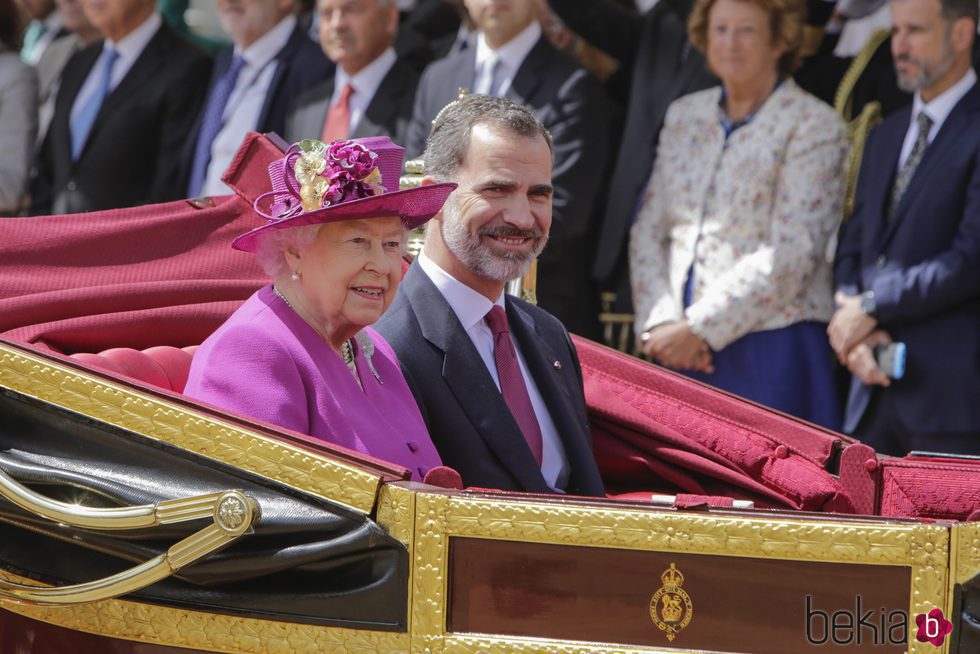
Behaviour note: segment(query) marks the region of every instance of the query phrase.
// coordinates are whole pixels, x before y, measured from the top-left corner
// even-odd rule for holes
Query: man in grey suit
[[[528,492],[564,492],[603,496],[603,485],[593,456],[578,358],[564,326],[546,311],[504,293],[506,282],[525,273],[546,244],[552,221],[552,141],[542,124],[526,109],[500,98],[472,94],[447,108],[435,122],[425,155],[428,173],[422,184],[453,180],[459,186],[428,225],[424,249],[407,272],[395,300],[376,326],[398,355],[443,462],[459,472],[465,485]]]
[[[551,133],[554,145],[554,225],[550,244],[538,261],[538,303],[561,320],[573,332],[587,336],[597,336],[597,301],[589,271],[594,251],[597,205],[606,179],[610,137],[609,103],[600,84],[591,74],[551,46],[537,21],[537,0],[512,0],[506,4],[487,0],[465,0],[468,11],[479,32],[474,47],[432,63],[422,75],[406,143],[407,156],[421,155],[434,117],[449,102],[456,98],[461,87],[474,92],[508,98],[530,109]]]
[[[319,0],[317,6],[319,16],[318,31],[321,47],[329,59],[336,64],[336,72],[301,96],[287,118],[286,139],[291,143],[307,138],[318,138],[326,141],[376,135],[385,135],[400,143],[404,142],[405,131],[411,114],[418,77],[416,70],[398,58],[393,47],[398,29],[399,14],[395,0]]]

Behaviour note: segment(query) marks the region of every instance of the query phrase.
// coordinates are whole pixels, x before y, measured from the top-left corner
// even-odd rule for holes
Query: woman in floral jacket
[[[630,258],[637,332],[644,353],[717,387],[826,426],[839,427],[840,411],[825,325],[833,313],[828,242],[841,220],[847,142],[844,126],[832,109],[799,88],[788,76],[799,65],[804,11],[803,0],[698,0],[688,25],[693,45],[706,53],[709,66],[723,85],[675,100],[667,113],[655,167],[642,208],[631,232]]]

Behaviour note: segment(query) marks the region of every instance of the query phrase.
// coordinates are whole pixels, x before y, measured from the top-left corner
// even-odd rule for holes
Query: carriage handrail
[[[108,599],[136,591],[166,578],[207,555],[223,548],[250,532],[260,515],[260,507],[256,501],[239,490],[230,490],[134,507],[92,508],[52,500],[20,484],[0,469],[0,495],[32,514],[72,527],[107,531],[136,529],[211,517],[212,523],[171,546],[166,552],[127,570],[102,579],[68,586],[52,587],[28,585],[0,579],[0,599],[23,604],[50,605],[72,605]]]

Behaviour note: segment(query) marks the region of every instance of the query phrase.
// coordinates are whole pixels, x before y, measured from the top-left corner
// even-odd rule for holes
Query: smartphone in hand
[[[906,344],[893,342],[875,346],[873,351],[878,366],[886,376],[892,379],[900,379],[904,376],[906,360]]]

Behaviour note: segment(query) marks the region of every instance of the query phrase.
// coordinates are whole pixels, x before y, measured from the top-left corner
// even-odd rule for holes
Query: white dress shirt
[[[905,136],[898,165],[899,169],[904,165],[910,155],[918,136],[918,127],[917,116],[924,111],[932,121],[931,127],[927,139],[927,144],[932,142],[956,104],[965,96],[977,81],[977,75],[972,66],[961,79],[948,89],[927,103],[923,101],[919,92],[915,93],[914,97],[910,124]]]
[[[77,96],[72,107],[70,122],[75,123],[76,114],[80,109],[97,90],[102,72],[103,62],[109,50],[113,49],[117,51],[118,57],[113,67],[109,85],[109,92],[115,89],[124,78],[162,25],[162,19],[154,11],[146,21],[127,35],[116,44],[106,37],[104,41],[102,53],[90,71]]]
[[[339,66],[336,71],[334,89],[330,102],[331,107],[337,102],[345,85],[350,84],[353,90],[349,99],[350,119],[348,126],[348,134],[354,133],[369,105],[385,77],[397,60],[397,56],[393,48],[389,47],[377,58],[354,75],[350,76]]]
[[[484,318],[495,304],[505,309],[504,293],[494,302],[457,280],[422,252],[417,257],[419,265],[443,296],[457,317],[480,356],[499,390],[500,386],[494,356],[494,345],[492,333]],[[541,432],[543,444],[541,471],[546,482],[554,491],[566,488],[569,476],[569,468],[566,454],[553,420],[532,376],[530,375],[519,343],[511,337],[518,356],[520,367]]]
[[[296,25],[295,15],[289,15],[245,49],[235,47],[234,56],[240,56],[246,61],[239,74],[223,115],[223,124],[211,145],[211,156],[201,194],[203,196],[214,196],[228,194],[230,189],[220,180],[247,132],[256,129],[278,63],[275,58],[287,43]]]
[[[488,45],[484,34],[480,33],[477,39],[476,48],[476,75],[473,92],[487,94],[492,84],[492,69],[491,62],[495,58],[499,60],[501,68],[500,74],[502,79],[497,93],[498,97],[504,97],[511,86],[514,77],[527,56],[534,47],[542,35],[540,24],[535,20],[525,29],[495,51]]]

